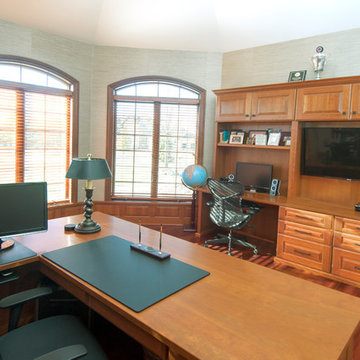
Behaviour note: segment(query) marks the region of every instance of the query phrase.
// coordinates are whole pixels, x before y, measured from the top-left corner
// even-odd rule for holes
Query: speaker
[[[274,179],[276,178],[272,179],[270,190],[270,195],[279,195],[280,181],[279,179]]]

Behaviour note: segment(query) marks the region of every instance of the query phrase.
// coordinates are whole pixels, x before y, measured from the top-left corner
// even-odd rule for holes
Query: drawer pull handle
[[[360,230],[360,227],[356,227],[357,230]]]
[[[360,246],[360,244],[356,243],[354,243],[354,245],[359,246]]]
[[[360,270],[360,267],[359,266],[355,266],[353,267],[357,270]]]
[[[298,253],[302,255],[311,256],[311,254],[309,253],[303,252],[299,250],[295,249],[293,251],[294,253]]]
[[[294,231],[299,233],[309,235],[314,235],[310,232],[303,231],[295,229],[294,229]]]
[[[304,219],[313,221],[315,220],[309,217],[298,215],[296,214],[295,216],[299,218],[300,218]]]

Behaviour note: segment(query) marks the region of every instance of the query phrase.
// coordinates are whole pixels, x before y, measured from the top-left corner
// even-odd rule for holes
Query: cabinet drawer
[[[279,212],[279,218],[282,220],[286,220],[302,224],[319,227],[327,229],[332,229],[333,220],[333,216],[319,213],[285,207],[280,207]]]
[[[331,245],[332,237],[332,231],[328,229],[319,228],[287,221],[279,220],[278,225],[278,231],[279,233],[287,235],[301,239],[313,241],[324,244]]]
[[[343,218],[339,217],[335,217],[335,225],[334,227],[335,231],[342,232],[346,233],[360,236],[360,221],[352,219]]]
[[[330,246],[299,239],[278,233],[277,256],[279,257],[296,263],[327,272],[331,271],[330,270],[331,249]]]
[[[360,236],[357,236],[345,233],[338,232],[334,232],[334,246],[344,249],[350,250],[351,251],[360,252]]]
[[[357,253],[340,249],[334,248],[333,257],[332,273],[339,276],[352,280],[356,281],[360,281],[360,253]]]

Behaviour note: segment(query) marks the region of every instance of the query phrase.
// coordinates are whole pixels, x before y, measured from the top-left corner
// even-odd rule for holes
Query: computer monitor
[[[46,231],[48,227],[47,204],[47,182],[31,182],[29,183],[22,183],[0,184],[0,198],[1,202],[0,211],[0,238],[19,235],[28,234],[36,232]]]
[[[270,191],[271,184],[272,178],[272,172],[273,166],[270,164],[253,163],[243,162],[236,162],[236,180],[244,185],[245,190],[267,193]]]

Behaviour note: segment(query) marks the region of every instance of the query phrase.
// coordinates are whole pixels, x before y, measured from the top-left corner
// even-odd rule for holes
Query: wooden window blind
[[[135,83],[128,83],[113,90],[113,115],[112,158],[113,182],[111,194],[113,198],[129,197],[134,198],[189,198],[193,193],[181,183],[181,175],[186,165],[199,162],[199,138],[202,133],[200,129],[200,92],[177,83],[172,83],[152,80]]]
[[[65,178],[66,172],[70,164],[72,153],[72,128],[73,100],[69,85],[46,72],[30,69],[28,77],[23,76],[28,83],[24,84],[16,82],[12,83],[0,79],[0,183],[47,181],[48,188],[48,202],[69,202],[71,198],[71,189],[69,179]],[[35,82],[46,75],[46,83],[43,87]],[[53,85],[57,88],[47,87]],[[28,84],[33,81],[34,85]]]

